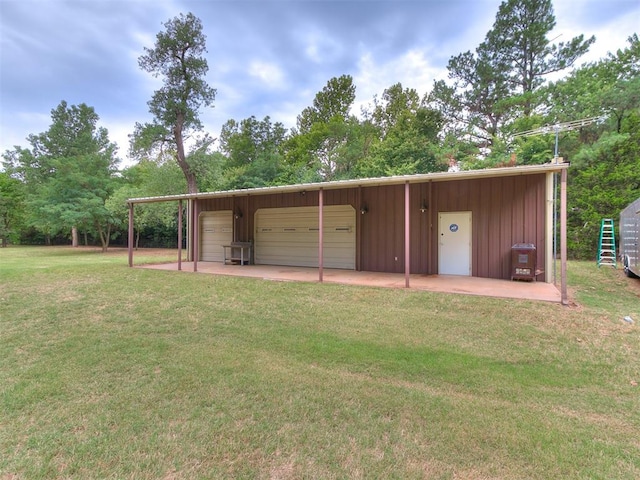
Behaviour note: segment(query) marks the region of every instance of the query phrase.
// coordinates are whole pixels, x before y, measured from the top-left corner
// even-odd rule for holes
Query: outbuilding
[[[531,276],[535,281],[556,282],[555,260],[560,252],[562,300],[566,304],[566,182],[567,162],[540,165],[361,179],[157,197],[129,199],[129,264],[133,265],[133,229],[134,205],[142,203],[177,201],[179,205],[179,245],[181,245],[183,201],[187,204],[187,250],[196,270],[198,262],[222,262],[225,257],[224,247],[237,242],[250,246],[250,262],[257,264],[317,267],[320,282],[325,268],[378,272],[404,273],[409,287],[409,273],[470,276],[510,280],[512,276],[512,247],[517,244],[534,245],[535,269]],[[560,243],[556,238],[557,226],[560,232]]]

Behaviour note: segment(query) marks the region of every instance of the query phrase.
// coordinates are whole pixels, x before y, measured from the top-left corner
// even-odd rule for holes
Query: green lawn
[[[329,284],[307,284],[128,268],[126,250],[104,254],[89,249],[11,247],[0,250],[0,479],[101,478],[162,479],[227,478],[297,479],[301,478],[568,479],[640,479],[640,281],[623,278],[621,271],[580,262],[569,263],[570,307],[546,303]],[[136,262],[174,259],[174,251],[154,254],[136,254]],[[621,320],[628,315],[637,322],[632,325]]]

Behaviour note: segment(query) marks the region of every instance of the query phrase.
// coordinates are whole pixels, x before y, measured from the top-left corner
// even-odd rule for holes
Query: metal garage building
[[[190,259],[197,261],[222,261],[222,245],[234,242],[252,242],[252,262],[258,264],[318,267],[321,280],[323,268],[351,269],[361,271],[406,273],[408,282],[409,273],[466,275],[500,279],[511,279],[511,249],[514,244],[525,243],[536,245],[536,280],[550,282],[555,280],[554,260],[557,242],[554,235],[556,220],[560,221],[561,237],[565,231],[567,162],[541,165],[352,180],[159,197],[130,199],[130,237],[135,204],[166,201],[188,202],[187,241]],[[559,208],[555,204],[557,185],[561,186]],[[566,255],[564,238],[560,238],[560,253]],[[563,274],[566,263],[562,261]]]

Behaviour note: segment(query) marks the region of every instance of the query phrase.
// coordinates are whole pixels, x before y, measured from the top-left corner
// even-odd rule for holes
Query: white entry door
[[[465,211],[463,212],[444,212],[439,214],[438,233],[438,274],[460,275],[471,276],[472,228],[471,211]]]

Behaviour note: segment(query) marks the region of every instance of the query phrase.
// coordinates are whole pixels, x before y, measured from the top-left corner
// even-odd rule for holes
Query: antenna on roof
[[[512,136],[515,138],[555,133],[554,163],[558,163],[558,140],[560,131],[569,131],[581,128],[594,123],[602,123],[606,118],[606,116],[602,115],[578,120],[558,123],[551,125],[546,125],[538,128],[517,133]]]
[[[558,123],[551,125],[547,125],[537,128],[517,133],[513,135],[514,138],[548,134],[555,133],[554,163],[559,164],[558,147],[559,132],[575,130],[594,123],[602,123],[607,117],[602,115],[578,120]],[[557,186],[556,177],[554,174],[553,181],[553,189],[554,193],[553,204],[553,256],[554,260],[553,265],[553,269],[554,283],[556,280],[556,267],[555,260],[557,256],[556,248],[557,250],[556,225],[557,221],[556,216],[556,206]]]

